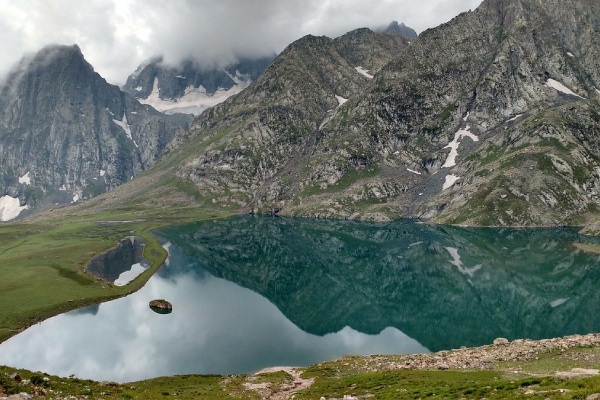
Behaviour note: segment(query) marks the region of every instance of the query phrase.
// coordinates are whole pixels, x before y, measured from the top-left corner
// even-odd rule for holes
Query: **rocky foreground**
[[[434,353],[403,356],[393,362],[389,358],[378,356],[366,357],[371,370],[416,369],[437,369],[441,370],[450,369],[489,370],[495,368],[497,362],[511,362],[526,361],[534,359],[543,353],[556,352],[561,352],[578,347],[590,347],[600,345],[600,334],[566,336],[561,338],[537,340],[523,339],[518,339],[511,342],[503,338],[496,339],[493,344],[480,347],[470,348],[463,347],[459,349]],[[586,375],[598,375],[598,370],[593,371]],[[600,367],[600,357],[597,361]]]
[[[566,336],[561,338],[537,340],[519,339],[511,342],[503,338],[496,339],[493,344],[471,348],[463,348],[426,354],[395,356],[348,356],[336,361],[321,363],[317,368],[326,364],[343,375],[400,370],[431,370],[496,371],[516,376],[552,376],[560,381],[597,376],[600,372],[600,352],[589,350],[600,346],[600,334]],[[315,381],[315,377],[307,377],[305,373],[313,367],[303,368],[282,367],[270,368],[245,377],[224,377],[221,386],[231,394],[242,398],[283,399],[295,398],[300,391],[311,388]],[[0,384],[0,400],[23,400],[43,398],[62,399],[89,399],[95,396],[75,396],[64,390],[58,392],[42,388],[45,384],[63,378],[49,377],[25,379],[19,373],[14,373],[9,376],[0,377],[6,383],[8,378],[13,384],[18,383],[21,393],[8,396]],[[544,370],[527,368],[533,362],[551,354],[556,357]],[[269,374],[285,373],[286,377],[282,382],[269,381]],[[523,388],[523,394],[537,395],[541,393],[531,388]],[[587,399],[600,399],[600,393],[592,393],[586,396]],[[101,387],[120,387],[113,383],[101,383]],[[234,390],[230,385],[235,379],[241,385]],[[348,395],[342,398],[349,400],[363,398]],[[584,368],[573,368],[572,365],[587,366]],[[569,390],[559,389],[557,393],[565,393]],[[127,384],[128,389],[135,389],[131,384]],[[321,397],[322,399],[336,399],[333,397]],[[588,366],[598,366],[598,368],[588,368]]]
[[[549,353],[560,353],[559,357],[569,360],[595,364],[600,368],[600,354],[583,352],[565,352],[570,349],[594,347],[600,345],[600,334],[589,334],[587,335],[574,335],[558,338],[538,340],[520,339],[510,342],[504,338],[495,339],[493,344],[474,348],[463,348],[433,353],[399,356],[368,356],[364,357],[350,356],[338,360],[334,364],[341,364],[345,369],[360,373],[397,370],[499,370],[516,374],[527,374],[519,363],[538,359],[541,355]],[[272,368],[258,373],[247,378],[246,387],[259,393],[261,399],[290,399],[297,392],[310,386],[315,379],[305,379],[297,372],[301,370],[285,367],[278,370],[285,371],[295,379],[275,389],[264,383],[255,384],[256,376],[277,370]],[[561,380],[581,378],[599,375],[600,369],[571,368],[567,371],[560,370],[549,372],[544,375],[552,375]],[[590,394],[587,399],[600,399],[600,394]],[[344,396],[344,400],[357,400],[362,397]],[[525,394],[537,394],[531,389]],[[503,368],[499,367],[499,363],[505,363]]]

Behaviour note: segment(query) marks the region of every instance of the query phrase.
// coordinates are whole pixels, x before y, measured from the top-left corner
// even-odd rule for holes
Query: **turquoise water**
[[[385,224],[246,216],[166,228],[158,234],[170,253],[168,262],[140,291],[128,297],[51,318],[0,345],[0,363],[66,376],[71,375],[100,380],[131,381],[155,376],[190,373],[214,374],[249,373],[274,365],[305,365],[350,354],[413,353],[487,344],[495,338],[544,338],[576,333],[600,332],[600,294],[600,256],[581,252],[573,244],[594,241],[577,235],[575,229],[470,229],[425,226],[408,220]],[[173,303],[173,313],[159,316],[148,308],[148,301],[162,297]]]

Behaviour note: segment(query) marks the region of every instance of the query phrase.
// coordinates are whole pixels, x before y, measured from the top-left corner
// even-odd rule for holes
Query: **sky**
[[[0,0],[0,77],[4,76],[25,55],[37,51],[47,44],[78,44],[87,61],[110,83],[122,85],[130,74],[144,61],[154,56],[163,55],[165,62],[173,65],[191,56],[205,66],[224,65],[242,57],[261,56],[280,52],[290,43],[308,34],[336,37],[355,28],[384,26],[396,19],[419,32],[447,21],[460,13],[477,7],[483,0],[191,0]]]

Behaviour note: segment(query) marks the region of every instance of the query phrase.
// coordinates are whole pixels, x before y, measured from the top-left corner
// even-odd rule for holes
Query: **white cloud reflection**
[[[276,307],[263,297],[233,283],[205,274],[200,279],[190,274],[167,279],[155,275],[142,290],[131,296],[100,305],[97,314],[77,312],[58,316],[41,323],[0,345],[0,364],[42,371],[61,376],[74,375],[81,378],[122,382],[139,380],[156,376],[193,373],[251,373],[266,367],[284,365],[305,365],[350,354],[426,353],[427,349],[395,328],[386,328],[378,335],[367,335],[347,327],[338,332],[320,337],[304,332],[287,319]],[[166,298],[174,305],[173,314],[159,315],[148,309],[148,302],[156,298]]]

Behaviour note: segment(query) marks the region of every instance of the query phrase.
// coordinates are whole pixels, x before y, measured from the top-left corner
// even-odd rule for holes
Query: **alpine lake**
[[[156,233],[169,253],[168,261],[141,290],[126,297],[53,317],[0,344],[0,364],[59,375],[98,380],[129,382],[163,375],[252,373],[273,366],[303,366],[352,354],[406,354],[489,344],[497,337],[538,339],[600,331],[600,256],[581,248],[599,246],[599,239],[577,235],[577,228],[543,229],[500,229],[429,226],[413,221],[377,223],[247,216],[163,228]],[[158,314],[147,306],[152,299],[167,299],[173,306],[172,313]],[[110,271],[115,282],[144,265],[137,260],[122,271]]]

